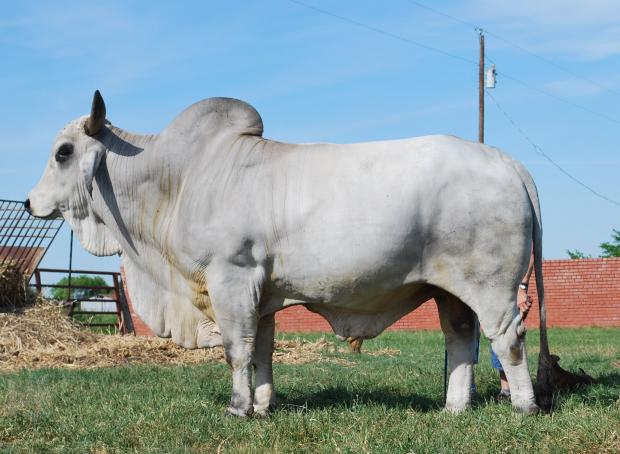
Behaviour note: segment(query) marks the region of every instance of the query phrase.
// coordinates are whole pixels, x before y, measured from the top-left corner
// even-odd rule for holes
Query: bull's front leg
[[[217,323],[221,331],[226,360],[232,369],[232,395],[228,412],[233,415],[243,417],[252,415],[254,410],[251,387],[252,379],[252,366],[258,323],[258,304],[260,297],[264,273],[257,269],[234,266],[219,266],[208,269],[208,286]]]
[[[273,385],[272,358],[274,343],[275,317],[274,313],[260,318],[258,329],[254,356],[255,378],[254,407],[254,414],[262,417],[267,416],[269,409],[275,407],[275,395]]]

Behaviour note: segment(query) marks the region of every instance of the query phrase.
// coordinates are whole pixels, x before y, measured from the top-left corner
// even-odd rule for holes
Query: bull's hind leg
[[[481,291],[477,300],[472,306],[478,315],[482,329],[491,342],[492,347],[500,361],[507,377],[511,392],[511,398],[514,410],[520,413],[529,414],[537,413],[538,409],[535,400],[531,377],[528,368],[525,347],[525,327],[516,304],[516,289],[513,291],[495,292]]]
[[[448,359],[448,368],[449,380],[445,409],[452,412],[460,412],[469,406],[471,398],[471,388],[473,377],[473,364],[476,346],[476,322],[474,312],[459,299],[449,293],[436,297],[441,326],[445,336]]]

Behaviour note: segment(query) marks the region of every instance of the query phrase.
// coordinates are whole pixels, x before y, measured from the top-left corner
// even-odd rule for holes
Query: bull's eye
[[[72,154],[73,152],[73,145],[70,143],[63,143],[58,149],[55,155],[55,160],[60,163],[67,161]]]

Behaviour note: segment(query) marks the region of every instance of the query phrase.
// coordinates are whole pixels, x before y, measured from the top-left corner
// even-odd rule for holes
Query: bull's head
[[[101,94],[97,90],[94,95],[90,115],[79,118],[66,125],[55,138],[46,168],[40,180],[30,193],[24,207],[34,216],[44,218],[64,217],[70,224],[87,250],[97,255],[106,255],[117,252],[118,244],[104,232],[105,228],[93,213],[91,203],[94,177],[107,149],[97,137],[105,128],[106,107]]]
[[[104,128],[106,111],[103,99],[97,90],[93,98],[91,114],[69,123],[55,138],[45,172],[37,185],[30,193],[25,203],[26,208],[35,216],[44,218],[57,217],[71,208],[75,208],[77,200],[85,195],[92,196],[92,185],[95,172],[105,152],[105,148],[102,143],[94,138]]]

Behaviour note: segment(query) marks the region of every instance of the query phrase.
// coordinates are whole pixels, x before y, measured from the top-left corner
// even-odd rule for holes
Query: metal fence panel
[[[19,201],[0,199],[0,267],[12,261],[19,269],[23,273],[30,278],[58,233],[64,222],[64,219],[38,219],[29,214],[25,208],[23,202]]]

